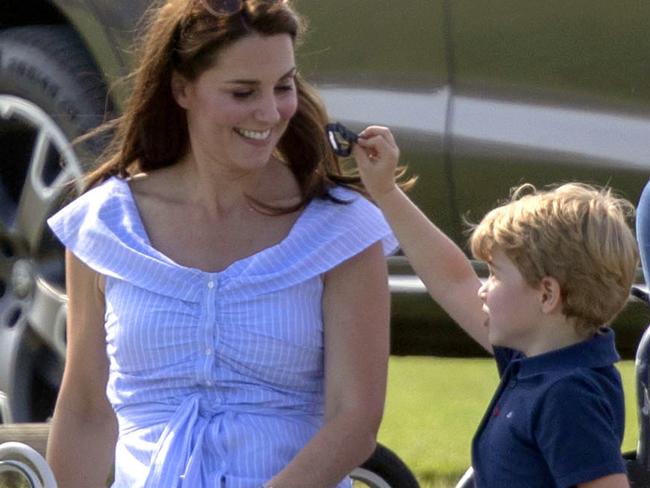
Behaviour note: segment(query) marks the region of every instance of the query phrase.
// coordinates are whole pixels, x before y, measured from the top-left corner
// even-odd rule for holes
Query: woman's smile
[[[240,128],[234,128],[233,130],[237,137],[243,140],[248,145],[258,148],[265,148],[272,144],[274,146],[277,142],[273,136],[274,129],[259,130],[255,130]]]
[[[186,110],[192,150],[204,155],[204,161],[211,161],[232,169],[248,171],[263,168],[272,157],[273,152],[297,109],[298,102],[295,86],[296,71],[292,39],[288,35],[280,34],[271,36],[250,35],[221,51],[217,62],[192,81],[177,74],[175,81],[175,97],[178,104]]]
[[[271,134],[272,130],[268,129],[263,131],[259,131],[240,128],[234,128],[235,132],[246,139],[249,139],[257,141],[264,141],[268,139]]]

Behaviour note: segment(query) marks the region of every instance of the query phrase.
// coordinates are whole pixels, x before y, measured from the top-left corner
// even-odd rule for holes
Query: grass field
[[[392,357],[390,362],[388,394],[384,419],[378,439],[397,453],[414,471],[423,488],[451,488],[469,465],[471,439],[498,382],[496,368],[492,359],[455,359],[424,357]],[[618,365],[624,380],[627,406],[626,433],[623,447],[625,451],[634,449],[638,430],[636,423],[636,408],[633,361],[624,361]]]

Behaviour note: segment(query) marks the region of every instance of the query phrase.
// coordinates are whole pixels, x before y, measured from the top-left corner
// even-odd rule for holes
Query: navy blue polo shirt
[[[625,473],[625,466],[621,454],[621,447],[624,431],[624,397],[620,376],[613,364],[620,359],[615,347],[613,330],[605,328],[592,338],[571,346],[529,358],[519,352],[504,348],[495,348],[495,356],[502,379],[473,440],[472,454],[476,488],[535,488],[569,487],[616,473]]]

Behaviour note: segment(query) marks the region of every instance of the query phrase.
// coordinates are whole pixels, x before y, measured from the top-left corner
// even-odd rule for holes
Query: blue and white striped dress
[[[352,203],[345,205],[316,198],[305,208],[284,241],[233,263],[221,272],[210,273],[178,264],[151,246],[127,181],[114,177],[70,203],[47,222],[65,246],[90,267],[105,276],[105,324],[110,371],[107,394],[119,421],[114,488],[197,488],[201,487],[258,488],[286,465],[322,426],[324,404],[323,365],[322,274],[381,239],[386,255],[394,251],[397,243],[378,209],[354,191],[336,187],[331,194]],[[350,480],[343,480],[338,487],[350,487]]]

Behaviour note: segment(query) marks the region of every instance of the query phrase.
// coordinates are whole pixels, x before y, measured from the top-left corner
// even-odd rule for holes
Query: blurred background
[[[403,3],[384,0],[295,0],[296,7],[310,21],[307,34],[297,53],[301,74],[318,86],[331,117],[358,131],[370,124],[388,125],[394,131],[410,174],[420,178],[410,195],[433,221],[465,248],[466,222],[475,222],[519,183],[530,182],[538,186],[571,180],[610,186],[636,204],[650,171],[650,3],[637,0],[482,0],[411,0]],[[131,44],[148,0],[6,0],[0,3],[0,393],[1,421],[41,422],[50,417],[65,355],[65,292],[62,250],[45,226],[45,219],[64,203],[61,184],[91,166],[104,141],[90,141],[71,153],[68,142],[119,111],[130,86],[122,79],[139,60],[133,58]],[[497,383],[496,367],[429,298],[403,255],[389,258],[392,299],[392,353],[386,414],[379,439],[398,453],[415,472],[424,487],[451,487],[469,464],[470,440]],[[615,324],[628,400],[627,450],[634,446],[636,434],[632,357],[650,312],[633,297]],[[475,262],[477,272],[485,277],[486,269]]]

